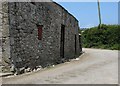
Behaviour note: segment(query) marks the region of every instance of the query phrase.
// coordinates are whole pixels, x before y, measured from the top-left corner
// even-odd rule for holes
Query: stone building
[[[73,16],[66,10],[61,6],[58,4],[54,2],[10,2],[8,3],[4,2],[2,6],[3,18],[2,17],[3,22],[2,27],[2,51],[3,65],[8,68],[13,67],[17,70],[30,68],[32,70],[40,66],[44,67],[53,65],[61,63],[77,57],[82,53],[81,45],[78,31],[79,29],[78,20]]]

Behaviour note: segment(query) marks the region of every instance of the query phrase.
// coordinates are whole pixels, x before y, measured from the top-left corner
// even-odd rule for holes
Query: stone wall
[[[66,60],[74,58],[79,56],[81,52],[79,41],[79,37],[78,28],[79,30],[78,22],[75,18],[62,7],[56,3],[50,2],[32,2],[34,3],[28,2],[9,2],[8,5],[8,11],[5,12],[10,14],[6,15],[3,16],[5,16],[5,20],[9,19],[9,26],[7,21],[3,25],[7,28],[3,28],[3,39],[4,37],[3,46],[3,58],[9,58],[10,67],[12,64],[16,70],[24,69],[29,68],[32,70],[36,68],[37,66],[41,66],[44,67],[60,63],[65,61]],[[60,56],[61,35],[61,25],[64,25],[65,27],[65,33],[64,52],[64,58]],[[40,41],[38,38],[38,25],[43,25],[42,30],[42,38]],[[76,43],[76,53],[75,50],[75,41]],[[76,42],[75,39],[75,34],[76,36]],[[7,46],[7,50],[6,48]]]
[[[0,65],[2,65],[2,46],[1,48],[2,44],[2,3],[0,3]]]
[[[9,25],[8,12],[8,2],[2,2],[2,13],[1,11],[2,15],[2,30],[1,28],[2,34],[2,65],[4,66],[3,70],[4,68],[4,71],[8,71],[10,67],[10,63],[11,65],[10,60],[10,38],[9,29]]]

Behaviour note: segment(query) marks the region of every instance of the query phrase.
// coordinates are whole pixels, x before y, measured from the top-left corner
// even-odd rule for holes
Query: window
[[[31,3],[35,5],[35,2],[31,2]]]
[[[38,29],[38,39],[41,40],[42,40],[42,29],[43,25],[37,25]]]

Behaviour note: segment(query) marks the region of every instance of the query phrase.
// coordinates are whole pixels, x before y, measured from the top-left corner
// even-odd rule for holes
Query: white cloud
[[[81,28],[86,28],[95,27],[97,25],[91,24],[87,24],[89,25],[81,26]]]

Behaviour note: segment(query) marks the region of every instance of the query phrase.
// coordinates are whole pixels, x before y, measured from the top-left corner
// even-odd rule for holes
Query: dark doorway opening
[[[79,34],[79,40],[80,52],[82,51],[82,45],[81,38],[81,34]]]
[[[77,50],[76,49],[77,49],[76,42],[76,33],[75,35],[75,55]]]
[[[60,49],[60,57],[63,58],[64,58],[64,47],[65,35],[65,25],[61,25],[61,36]]]

